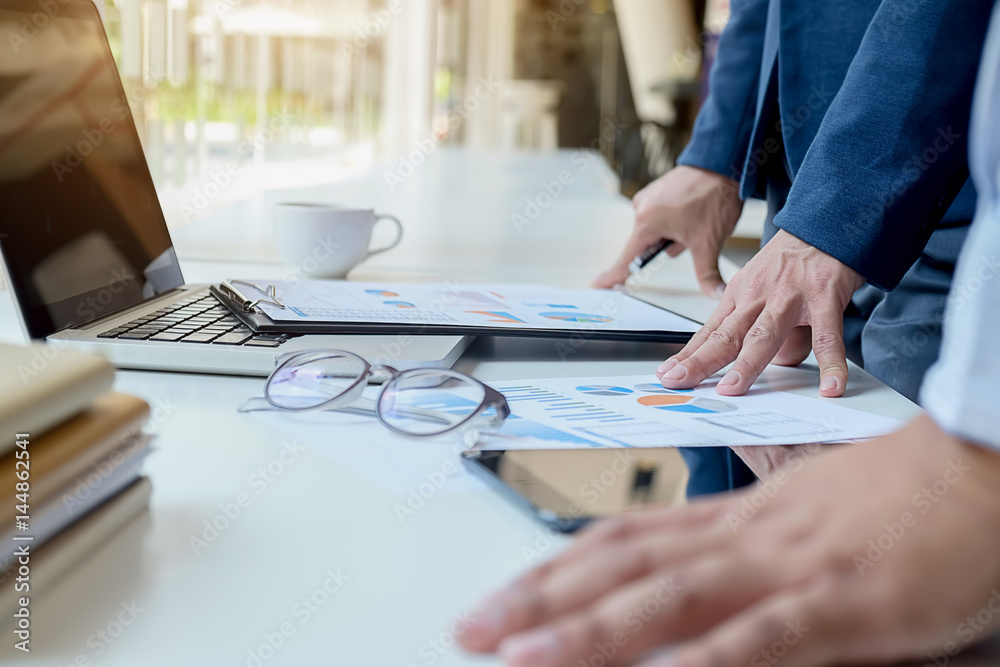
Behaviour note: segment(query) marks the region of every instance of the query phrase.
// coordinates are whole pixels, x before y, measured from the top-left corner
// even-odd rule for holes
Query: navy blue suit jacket
[[[966,224],[974,215],[975,193],[969,180],[940,222],[932,214],[951,187],[960,186],[966,169],[972,96],[993,0],[732,0],[732,17],[721,37],[716,61],[710,76],[710,93],[698,116],[692,139],[677,163],[709,169],[741,181],[741,197],[763,197],[765,182],[774,169],[782,169],[793,182],[785,207],[774,219],[777,226],[846,263],[879,288],[892,289],[916,260],[937,224]]]

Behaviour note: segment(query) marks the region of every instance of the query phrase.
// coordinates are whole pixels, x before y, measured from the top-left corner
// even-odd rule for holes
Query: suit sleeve
[[[883,0],[864,38],[843,85],[827,113],[796,177],[784,209],[775,219],[775,225],[849,265],[878,288],[893,289],[921,253],[937,222],[934,212],[947,207],[946,194],[962,182],[966,174],[971,104],[978,65],[992,6],[992,0]]]
[[[677,164],[703,168],[740,181],[754,121],[769,0],[739,0],[732,3],[731,17],[720,38],[716,59],[709,76],[709,94],[697,117],[690,142],[677,160]]]

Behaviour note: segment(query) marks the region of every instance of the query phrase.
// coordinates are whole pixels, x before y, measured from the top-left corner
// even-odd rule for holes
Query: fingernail
[[[717,286],[715,290],[715,294],[716,298],[721,298],[724,294],[726,289],[726,285],[721,284]]]
[[[505,662],[514,662],[518,664],[532,664],[552,662],[558,657],[560,645],[554,632],[542,630],[512,637],[502,642],[499,648],[499,653]]]
[[[741,379],[741,374],[737,371],[731,370],[723,377],[719,384],[722,385],[735,385],[740,383]]]
[[[491,595],[484,600],[476,611],[472,613],[473,618],[472,627],[474,627],[479,631],[491,634],[497,634],[502,631],[506,614],[506,607],[503,601],[503,593],[499,592]]]
[[[837,390],[839,387],[839,379],[835,376],[827,376],[821,380],[820,390],[824,392]]]
[[[684,379],[688,372],[685,366],[679,363],[664,375],[663,379],[673,381],[680,381]]]
[[[657,373],[662,374],[667,373],[671,369],[679,363],[675,358],[670,358],[663,362],[657,369]]]

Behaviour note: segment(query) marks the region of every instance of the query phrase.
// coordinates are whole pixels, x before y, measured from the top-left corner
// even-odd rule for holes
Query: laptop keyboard
[[[255,334],[213,296],[207,293],[199,293],[162,309],[131,321],[119,327],[101,333],[96,337],[104,339],[138,340],[271,348],[278,347],[290,338],[286,335]]]

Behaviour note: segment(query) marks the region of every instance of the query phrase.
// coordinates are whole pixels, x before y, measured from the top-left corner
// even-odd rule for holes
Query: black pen
[[[656,256],[665,251],[674,243],[672,240],[664,239],[658,243],[649,247],[642,255],[636,257],[628,266],[630,274],[634,274],[648,265]]]

